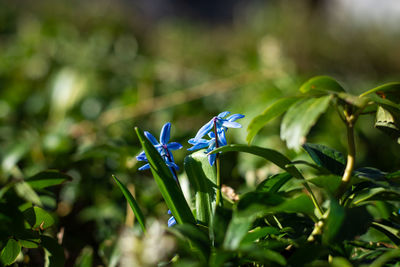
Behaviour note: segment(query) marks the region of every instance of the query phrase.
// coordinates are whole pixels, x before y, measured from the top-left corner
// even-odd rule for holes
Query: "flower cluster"
[[[225,111],[212,118],[210,121],[200,128],[195,137],[189,140],[189,144],[194,145],[187,150],[191,151],[196,150],[208,147],[205,153],[209,153],[216,148],[227,145],[226,136],[226,132],[228,128],[241,128],[241,125],[235,121],[244,117],[244,115],[240,114],[234,114],[226,118],[225,117],[231,112]],[[210,165],[214,164],[216,158],[216,154],[210,154],[208,157]],[[210,139],[202,138],[207,135]]]
[[[242,126],[235,121],[244,117],[242,114],[234,114],[226,118],[231,112],[225,111],[214,117],[206,124],[200,128],[195,137],[189,140],[189,144],[194,145],[187,150],[192,151],[208,147],[205,153],[209,153],[216,148],[227,145],[226,136],[226,131],[230,128],[241,128]],[[179,186],[179,184],[176,173],[180,168],[175,164],[173,156],[171,151],[181,149],[182,145],[176,142],[169,142],[170,136],[171,125],[168,121],[162,128],[159,143],[157,140],[152,134],[146,131],[144,133],[146,137],[158,151],[165,163],[169,168]],[[136,157],[137,160],[146,162],[147,163],[138,169],[140,170],[145,170],[150,168],[145,152],[143,151]],[[213,165],[216,159],[216,154],[209,154],[208,158],[210,165]],[[168,221],[168,228],[174,225],[177,223],[173,215]],[[206,135],[211,139],[203,139]],[[171,214],[170,209],[167,214]]]

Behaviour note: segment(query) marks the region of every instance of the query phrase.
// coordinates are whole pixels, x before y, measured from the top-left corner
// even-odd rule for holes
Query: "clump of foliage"
[[[400,171],[388,173],[373,167],[355,168],[356,157],[355,128],[360,117],[375,114],[375,127],[381,129],[400,144],[400,83],[388,83],[357,96],[347,93],[339,83],[327,76],[317,76],[300,86],[300,95],[280,99],[267,108],[264,112],[253,119],[248,127],[248,145],[240,144],[227,145],[225,134],[227,127],[239,128],[239,124],[233,121],[244,116],[239,114],[224,119],[227,113],[222,113],[203,126],[190,142],[195,149],[209,147],[193,153],[185,158],[184,167],[194,194],[194,199],[187,202],[179,185],[175,164],[168,148],[170,124],[164,126],[159,144],[151,134],[135,129],[144,151],[137,158],[147,162],[162,195],[176,223],[170,224],[169,230],[181,242],[176,255],[169,263],[178,266],[258,266],[395,266],[400,257],[400,233],[399,199],[400,195]],[[241,152],[259,156],[279,167],[281,172],[270,176],[249,192],[239,195],[221,189],[222,185],[219,168],[223,161],[222,155],[229,152]],[[340,152],[324,145],[305,143],[305,137],[321,115],[330,107],[334,108],[346,127],[347,135],[347,158]],[[271,120],[284,114],[281,124],[281,139],[286,140],[288,148],[303,149],[310,157],[312,161],[293,161],[278,151],[250,144],[260,129]],[[118,179],[114,177],[132,208],[144,232],[146,228],[145,218],[136,200]],[[337,129],[329,129],[335,135]],[[211,139],[204,139],[207,134]]]

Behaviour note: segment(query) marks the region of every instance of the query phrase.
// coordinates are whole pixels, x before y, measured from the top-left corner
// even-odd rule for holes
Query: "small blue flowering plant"
[[[162,128],[159,141],[150,133],[135,129],[143,149],[136,159],[145,163],[139,170],[150,169],[172,217],[168,220],[169,232],[176,236],[180,246],[170,265],[192,263],[196,266],[398,266],[400,239],[400,171],[385,172],[371,167],[356,168],[355,125],[359,118],[376,113],[374,126],[388,135],[400,144],[400,83],[389,83],[370,90],[358,96],[347,93],[339,83],[327,76],[318,76],[304,83],[300,89],[300,95],[279,99],[252,120],[247,129],[247,144],[228,144],[226,136],[228,129],[242,127],[238,121],[245,115],[223,112],[214,117],[201,127],[193,138],[188,140],[190,154],[185,157],[183,166],[193,193],[193,199],[185,199],[179,184],[178,174],[179,168],[175,162],[172,152],[183,147],[178,143],[170,141],[171,124],[167,123]],[[270,174],[255,188],[245,188],[246,193],[238,195],[233,189],[222,186],[220,168],[221,155],[230,152],[241,152],[259,156],[280,168]],[[347,132],[347,157],[337,150],[323,145],[304,142],[309,131],[329,106],[334,106]],[[307,153],[311,160],[292,160],[277,150],[250,144],[264,124],[281,115],[280,137],[295,154]],[[119,185],[145,232],[144,217],[137,202],[119,182]]]

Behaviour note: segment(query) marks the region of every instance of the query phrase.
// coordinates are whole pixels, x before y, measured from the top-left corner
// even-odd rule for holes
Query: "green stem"
[[[322,217],[324,213],[317,200],[316,199],[316,198],[313,192],[307,182],[308,181],[304,181],[304,183],[303,184],[306,189],[309,193],[312,201],[314,205],[317,209],[319,213],[320,217],[319,215],[320,219]]]
[[[219,204],[221,201],[222,196],[221,191],[221,185],[220,168],[220,161],[218,153],[216,156],[216,164],[217,182],[216,200],[216,206],[219,206]]]
[[[347,130],[348,152],[346,168],[342,177],[341,183],[339,187],[336,195],[338,199],[340,199],[350,183],[353,170],[354,169],[356,153],[355,147],[354,132],[354,127],[353,122],[347,122]]]

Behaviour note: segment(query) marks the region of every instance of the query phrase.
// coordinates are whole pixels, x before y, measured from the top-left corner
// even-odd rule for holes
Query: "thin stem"
[[[338,199],[342,197],[343,194],[347,188],[350,183],[353,170],[354,169],[356,153],[355,145],[354,132],[354,124],[357,118],[353,116],[346,115],[347,120],[346,121],[348,148],[348,152],[346,168],[342,177],[341,183],[338,189],[336,196]]]
[[[324,213],[317,200],[313,192],[307,182],[307,180],[306,182],[305,180],[303,184],[306,189],[309,193],[312,201],[314,205],[317,209],[319,213],[320,216],[318,217],[320,218],[322,217]]]

